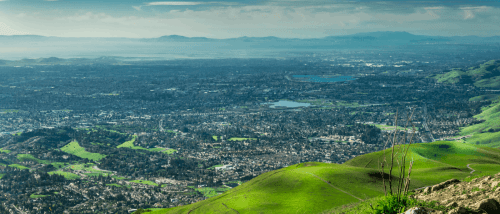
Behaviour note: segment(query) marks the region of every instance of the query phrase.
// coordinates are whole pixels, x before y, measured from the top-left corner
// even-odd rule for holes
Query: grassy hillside
[[[97,153],[93,153],[85,151],[85,149],[79,145],[77,141],[73,141],[61,148],[61,151],[83,158],[86,158],[90,160],[98,161],[106,157],[106,155],[104,155]]]
[[[469,68],[466,72],[459,69],[454,69],[448,72],[442,74],[438,74],[432,77],[439,82],[452,84],[461,82],[462,83],[473,83],[477,87],[500,88],[500,60],[492,60],[482,64],[478,67]]]
[[[467,143],[477,144],[496,148],[500,148],[500,97],[496,97],[492,104],[482,109],[482,113],[474,116],[476,118],[479,120],[485,120],[481,123],[470,126],[462,128],[460,135],[472,135],[472,137],[466,139]]]
[[[500,94],[485,94],[487,95],[482,95],[470,98],[469,101],[493,101],[497,99],[500,95]]]
[[[451,71],[443,74],[439,74],[434,77],[438,82],[445,83],[458,83],[463,75],[466,75],[466,73],[462,71],[458,70],[453,70]]]
[[[241,213],[320,213],[358,202],[362,200],[373,199],[383,195],[382,179],[377,170],[377,160],[384,156],[384,150],[357,157],[343,164],[311,163],[303,163],[294,165],[281,169],[265,173],[247,182],[220,195],[189,205],[151,212],[156,213],[235,213],[234,211]],[[462,179],[470,175],[470,171],[467,167],[467,163],[475,170],[474,174],[489,173],[494,174],[500,171],[500,150],[457,142],[442,142],[438,142],[412,145],[408,155],[409,159],[415,161],[412,172],[412,181],[410,189],[431,185],[453,178]],[[391,154],[388,148],[385,152],[386,158]],[[397,176],[398,172],[394,170],[393,175]]]

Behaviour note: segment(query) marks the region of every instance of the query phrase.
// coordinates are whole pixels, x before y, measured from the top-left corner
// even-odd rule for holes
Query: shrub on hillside
[[[398,195],[386,195],[383,200],[379,201],[375,208],[373,208],[375,214],[393,214],[400,213],[405,211],[407,207],[409,207],[416,203],[415,202],[415,201],[406,196],[402,196],[398,199]]]

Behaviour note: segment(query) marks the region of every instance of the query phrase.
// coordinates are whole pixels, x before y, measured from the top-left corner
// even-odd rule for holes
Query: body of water
[[[305,81],[316,82],[342,82],[354,80],[356,79],[352,76],[339,76],[323,77],[315,75],[293,75],[294,78],[300,79]]]
[[[269,104],[271,105],[270,108],[283,107],[291,108],[302,107],[307,107],[311,105],[312,104],[306,103],[302,103],[291,101],[289,101],[281,100],[277,102],[263,103],[265,104]]]

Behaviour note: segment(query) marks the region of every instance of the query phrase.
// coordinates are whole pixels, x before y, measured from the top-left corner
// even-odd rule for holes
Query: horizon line
[[[360,32],[351,34],[339,35],[334,35],[319,37],[304,38],[294,37],[285,37],[269,36],[255,37],[245,36],[225,38],[213,38],[201,36],[197,36],[191,37],[175,34],[159,36],[160,37],[66,37],[52,36],[48,36],[33,34],[6,35],[0,35],[0,37],[4,37],[27,36],[31,36],[46,37],[51,38],[49,37],[60,38],[105,38],[128,39],[153,39],[165,37],[175,36],[187,38],[191,39],[192,38],[203,38],[217,40],[233,39],[244,38],[268,38],[291,39],[322,39],[330,37],[334,37],[351,36],[359,34],[380,33],[380,32],[385,33],[407,33],[413,35],[419,36],[442,37],[478,37],[483,38],[496,37],[500,36],[500,35],[484,36],[473,35],[457,36],[448,36],[432,35],[418,34],[410,33],[406,31],[372,31],[370,32]]]

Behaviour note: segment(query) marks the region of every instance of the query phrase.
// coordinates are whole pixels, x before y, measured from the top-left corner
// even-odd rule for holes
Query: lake
[[[312,82],[342,82],[355,80],[356,79],[352,76],[337,76],[323,77],[315,75],[293,75],[293,77],[302,80]]]
[[[283,107],[291,108],[302,107],[307,107],[311,105],[312,104],[306,103],[302,103],[291,101],[279,100],[281,101],[275,102],[262,103],[265,104],[269,104],[271,105],[270,108]]]

